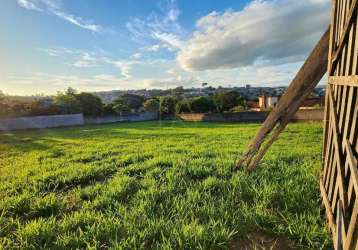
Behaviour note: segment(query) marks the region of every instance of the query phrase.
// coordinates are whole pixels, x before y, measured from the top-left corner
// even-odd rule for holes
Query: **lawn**
[[[318,123],[301,123],[291,124],[274,145],[256,172],[249,176],[242,172],[231,172],[236,156],[244,151],[249,140],[259,128],[259,124],[190,123],[167,121],[116,124],[58,129],[23,131],[0,134],[0,248],[55,249],[74,249],[78,248],[107,249],[215,249],[252,248],[253,244],[261,245],[258,235],[293,249],[326,249],[332,246],[321,211],[318,180],[321,161],[322,124]]]

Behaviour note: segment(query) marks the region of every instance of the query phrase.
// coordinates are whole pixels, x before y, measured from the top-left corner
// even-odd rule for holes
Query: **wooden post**
[[[244,165],[249,173],[254,170],[269,148],[281,133],[297,111],[302,103],[314,89],[324,75],[327,71],[327,67],[330,33],[328,28],[295,77],[288,88],[275,107],[270,113],[255,137],[250,144],[247,151],[239,160],[236,164],[236,169],[237,169]],[[269,135],[270,137],[265,145],[261,148],[262,145]]]

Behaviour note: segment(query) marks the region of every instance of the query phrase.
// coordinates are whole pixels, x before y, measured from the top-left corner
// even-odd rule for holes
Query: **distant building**
[[[262,110],[269,109],[267,108],[272,108],[276,105],[278,101],[278,97],[268,96],[263,95],[258,98],[259,100],[259,108]]]
[[[247,101],[247,105],[250,110],[253,111],[261,111],[259,106],[259,102],[255,101]]]

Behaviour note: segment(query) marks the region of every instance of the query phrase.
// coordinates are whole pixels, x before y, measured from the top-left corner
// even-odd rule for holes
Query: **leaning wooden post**
[[[297,111],[302,103],[314,89],[327,71],[329,44],[330,33],[328,28],[299,71],[275,107],[270,113],[260,129],[250,144],[248,149],[236,163],[236,169],[238,169],[242,166],[246,167],[247,171],[250,172],[254,170],[269,148],[281,133]],[[262,147],[261,147],[265,140],[268,139],[267,143]]]

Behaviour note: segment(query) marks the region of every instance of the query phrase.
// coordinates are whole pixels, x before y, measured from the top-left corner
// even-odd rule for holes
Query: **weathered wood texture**
[[[358,135],[358,80],[358,63],[358,30],[357,0],[333,0],[330,37],[330,44],[328,64],[328,84],[326,90],[326,95],[325,126],[323,152],[323,170],[320,182],[320,188],[329,226],[333,236],[335,249],[358,249],[358,171],[357,167],[358,145],[357,141]]]
[[[238,162],[236,164],[236,169],[244,165],[249,173],[254,170],[269,148],[288,124],[303,102],[313,90],[326,72],[327,72],[327,61],[329,49],[329,41],[330,33],[328,29],[322,37],[301,68],[273,110],[272,110],[262,126],[253,140],[252,140],[246,153],[242,155]]]

